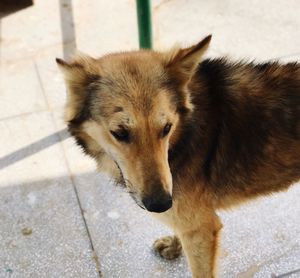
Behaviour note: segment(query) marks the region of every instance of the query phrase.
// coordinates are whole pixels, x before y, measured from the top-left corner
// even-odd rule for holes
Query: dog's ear
[[[67,84],[67,86],[71,86],[72,88],[76,88],[87,85],[91,79],[95,78],[95,76],[99,75],[99,67],[97,67],[97,60],[87,55],[82,53],[78,53],[72,58],[70,62],[67,62],[61,59],[57,58],[56,59],[57,64],[64,76],[65,81]]]
[[[183,48],[171,51],[167,57],[166,59],[167,67],[174,69],[178,72],[182,74],[183,76],[189,80],[192,76],[194,72],[201,60],[204,53],[205,53],[209,46],[209,44],[211,40],[212,35],[209,35],[202,40],[197,44],[187,48]]]
[[[67,62],[61,59],[56,58],[57,65],[63,74],[67,89],[67,100],[65,112],[65,120],[70,121],[76,118],[80,113],[89,93],[88,88],[90,84],[94,82],[100,78],[99,67],[97,63],[97,60],[91,57],[84,54],[78,54],[72,58],[70,62]]]

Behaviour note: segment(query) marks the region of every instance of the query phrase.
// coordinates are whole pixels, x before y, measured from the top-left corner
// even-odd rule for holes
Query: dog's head
[[[78,55],[70,63],[57,59],[58,64],[64,75],[68,91],[68,97],[66,106],[65,117],[72,134],[83,147],[87,153],[99,160],[107,156],[115,162],[119,169],[127,187],[139,205],[153,212],[162,212],[168,210],[172,205],[172,177],[168,161],[168,149],[175,144],[180,132],[180,125],[181,119],[190,113],[193,108],[187,85],[210,41],[211,35],[197,44],[189,48],[173,50],[165,53],[150,51],[127,52],[107,55],[99,59],[94,59],[85,55]]]

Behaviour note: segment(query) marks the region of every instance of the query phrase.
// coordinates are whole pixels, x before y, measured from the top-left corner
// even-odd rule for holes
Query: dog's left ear
[[[169,56],[167,56],[167,67],[174,69],[178,72],[178,71],[182,73],[187,79],[190,79],[201,60],[204,53],[205,53],[209,46],[209,44],[211,40],[212,35],[209,35],[202,40],[197,44],[190,47],[177,50],[175,52],[173,51],[169,53]]]

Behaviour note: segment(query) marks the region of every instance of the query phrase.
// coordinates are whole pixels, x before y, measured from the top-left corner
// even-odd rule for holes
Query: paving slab
[[[0,219],[1,223],[0,236],[0,277],[95,277],[99,277],[98,272],[85,228],[74,191],[71,183],[69,177],[64,177],[45,180],[38,180],[27,183],[20,183],[12,184],[7,187],[0,187]]]
[[[0,63],[0,103],[1,107],[0,114],[0,119],[16,116],[21,114],[44,110],[47,109],[47,104],[44,96],[34,60],[30,59],[22,60],[12,63]]]
[[[76,41],[78,49],[91,55],[98,57],[109,52],[122,51],[127,50],[138,49],[138,38],[137,27],[136,4],[134,0],[127,1],[86,1],[84,6],[81,1],[74,1],[73,4],[74,19],[76,30]]]
[[[52,110],[63,107],[65,105],[66,95],[66,91],[65,86],[61,72],[60,72],[56,63],[55,58],[63,58],[64,56],[62,47],[52,47],[48,48],[45,48],[44,51],[39,53],[34,57],[34,61],[36,66],[36,71],[40,81],[47,104],[47,109]]]
[[[292,187],[286,192],[279,193],[250,202],[250,203],[226,212],[220,212],[224,225],[222,241],[221,264],[220,266],[223,277],[241,277],[245,278],[256,277],[271,277],[271,273],[277,275],[300,269],[300,204],[297,199],[300,193],[300,182]],[[288,277],[300,277],[300,271],[299,273]]]
[[[35,56],[38,52],[43,50],[43,48],[56,45],[57,46],[61,45],[63,40],[60,25],[60,11],[61,0],[53,1],[35,0],[33,5],[27,8],[9,15],[0,19],[1,23],[1,33],[0,60],[1,62],[14,61]]]
[[[170,46],[176,41],[183,43],[194,43],[206,35],[212,33],[213,37],[211,45],[213,49],[219,52],[223,55],[228,55],[234,58],[266,60],[279,57],[285,55],[291,55],[299,52],[300,36],[300,31],[299,27],[300,21],[299,13],[300,7],[300,2],[296,0],[288,1],[282,0],[274,1],[270,0],[264,1],[255,0],[245,1],[234,0],[222,1],[215,0],[209,1],[187,0],[169,0],[162,1],[153,1],[154,14],[153,15],[155,44],[159,46]]]
[[[39,113],[29,114],[0,121],[1,135],[0,141],[1,145],[0,151],[1,163],[0,187],[19,182],[24,182],[41,179],[49,179],[66,175],[68,174],[66,165],[64,162],[64,155],[59,144],[59,139],[55,132],[52,116],[50,112],[41,112]]]
[[[59,136],[54,134],[54,127],[51,115],[48,111],[0,121],[1,132],[0,145],[1,168],[0,185],[0,277],[99,277],[99,274],[91,245],[78,202],[59,141]]]

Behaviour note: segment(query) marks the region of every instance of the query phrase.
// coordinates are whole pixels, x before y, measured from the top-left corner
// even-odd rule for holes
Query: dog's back
[[[191,143],[184,148],[183,155],[190,158],[189,162],[173,164],[177,167],[184,167],[185,164],[196,169],[195,174],[206,183],[221,200],[231,203],[232,197],[242,199],[284,189],[289,185],[300,179],[300,65],[296,63],[281,65],[275,62],[262,64],[244,63],[230,63],[223,59],[206,60],[201,63],[190,85],[195,106],[194,116],[191,122],[194,130]],[[187,156],[185,152],[200,153],[203,158],[201,162],[192,156]],[[198,170],[201,163],[201,171]]]

